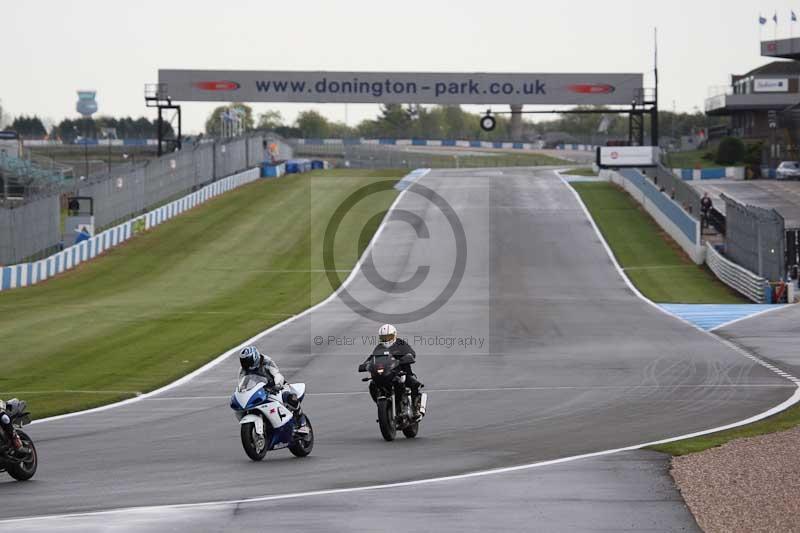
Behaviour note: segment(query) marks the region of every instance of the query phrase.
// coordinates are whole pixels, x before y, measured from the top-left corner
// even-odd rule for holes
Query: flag
[[[793,10],[789,13],[791,13],[791,20],[792,22],[796,22],[797,20],[797,16],[796,14]]]
[[[767,23],[767,19],[764,17],[760,15],[759,16],[759,23],[760,25],[764,25]]]
[[[773,21],[777,24],[778,20],[777,16],[777,12],[776,11],[773,17]]]

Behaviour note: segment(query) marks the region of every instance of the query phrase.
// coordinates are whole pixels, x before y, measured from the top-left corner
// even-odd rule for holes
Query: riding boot
[[[22,442],[18,434],[15,432],[12,436],[11,440],[11,444],[15,455],[22,456],[26,455],[30,453],[30,449],[25,446]]]

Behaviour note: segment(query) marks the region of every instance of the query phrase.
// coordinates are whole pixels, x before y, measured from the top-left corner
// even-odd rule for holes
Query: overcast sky
[[[660,106],[671,110],[674,101],[679,112],[702,108],[710,86],[727,85],[730,73],[743,73],[770,60],[759,56],[759,38],[774,38],[773,12],[778,12],[777,37],[790,36],[789,12],[793,8],[800,14],[800,1],[663,0],[658,2],[629,0],[476,1],[408,0],[393,3],[377,0],[306,0],[301,2],[177,0],[121,2],[102,0],[2,1],[3,34],[2,38],[0,100],[7,114],[36,114],[54,120],[75,116],[76,89],[97,89],[100,114],[155,117],[154,111],[144,108],[143,84],[157,81],[158,68],[297,70],[564,72],[645,72],[646,87],[652,85],[653,27],[659,27]],[[278,109],[290,123],[299,110],[314,107],[335,120],[345,120],[344,104],[255,104],[255,110]],[[184,129],[199,132],[213,104],[184,103]],[[377,105],[347,105],[348,124],[376,115]],[[757,22],[759,12],[771,20],[761,28]],[[800,36],[800,26],[795,22],[794,33]]]

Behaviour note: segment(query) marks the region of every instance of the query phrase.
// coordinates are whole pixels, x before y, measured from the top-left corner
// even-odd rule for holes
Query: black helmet
[[[262,356],[258,349],[252,345],[242,349],[239,356],[241,367],[245,370],[255,370],[261,363]]]

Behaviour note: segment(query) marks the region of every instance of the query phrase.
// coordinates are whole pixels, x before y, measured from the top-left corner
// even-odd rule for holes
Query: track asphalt
[[[128,405],[29,426],[42,458],[38,475],[29,483],[0,482],[0,519],[138,507],[222,501],[419,480],[537,462],[639,444],[728,424],[765,411],[792,396],[794,385],[718,341],[635,297],[617,272],[573,193],[551,170],[511,169],[434,171],[417,182],[436,192],[456,215],[466,237],[465,273],[457,287],[452,277],[458,257],[452,226],[441,209],[411,187],[402,197],[372,249],[376,272],[356,275],[346,288],[368,311],[359,315],[339,297],[258,340],[258,347],[275,357],[288,379],[307,383],[309,393],[304,405],[316,431],[316,446],[310,458],[296,459],[284,450],[270,453],[262,463],[250,463],[240,447],[238,425],[226,401],[235,384],[238,363],[233,356],[180,386]],[[646,510],[639,500],[667,502],[667,507],[652,506],[652,529],[694,528],[692,519],[658,478],[646,489],[631,482],[630,496],[605,494],[612,507],[598,508],[591,505],[602,489],[576,473],[581,462],[600,472],[616,460],[607,457],[518,472],[450,482],[293,499],[280,516],[302,521],[307,510],[335,531],[353,523],[380,529],[381,508],[400,524],[413,512],[445,521],[473,501],[476,507],[493,508],[492,497],[501,513],[472,523],[516,526],[541,520],[547,529],[563,529],[550,521],[558,512],[535,501],[562,505],[565,529],[592,528],[598,518],[571,516],[563,501],[572,498],[605,515],[607,525],[619,518],[617,529],[646,529],[647,516],[617,514],[612,505]],[[426,385],[429,409],[417,439],[384,443],[375,422],[375,409],[355,368],[372,348],[371,339],[383,319],[378,313],[413,313],[411,322],[395,324],[419,354],[416,371]],[[177,510],[153,509],[127,512],[119,523],[109,515],[0,523],[0,529],[134,530],[156,514],[164,519]],[[262,513],[242,513],[240,524],[230,513],[207,514],[209,507],[179,509],[214,531],[268,519],[275,506],[261,505]],[[449,287],[456,290],[429,315],[413,314]],[[657,469],[666,467],[643,452],[626,452]],[[429,265],[427,276],[412,290],[415,270]],[[391,282],[372,284],[378,273]],[[397,507],[393,506],[389,491],[396,491]],[[247,505],[223,504],[238,510]]]

